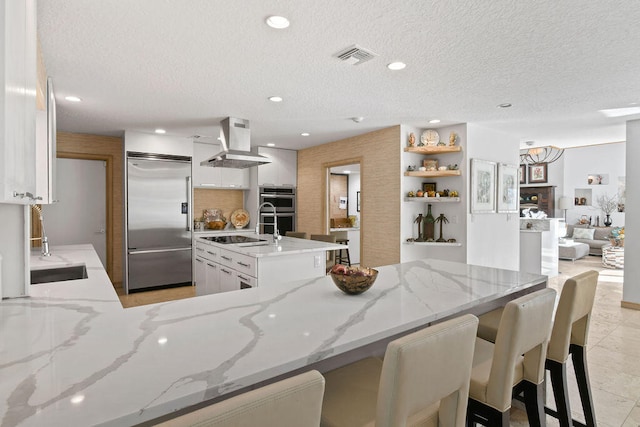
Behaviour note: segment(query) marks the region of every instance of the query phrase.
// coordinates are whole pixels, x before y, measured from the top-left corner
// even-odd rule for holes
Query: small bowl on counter
[[[335,285],[342,291],[350,295],[355,295],[360,294],[366,291],[372,286],[376,279],[379,271],[366,267],[348,267],[337,263],[330,271],[330,275]]]

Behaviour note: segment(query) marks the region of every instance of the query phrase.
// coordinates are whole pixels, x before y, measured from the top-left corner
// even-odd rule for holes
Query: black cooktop
[[[256,238],[247,236],[239,235],[232,235],[230,236],[208,236],[202,238],[210,241],[223,244],[234,244],[249,243],[262,242],[266,242],[266,240]]]

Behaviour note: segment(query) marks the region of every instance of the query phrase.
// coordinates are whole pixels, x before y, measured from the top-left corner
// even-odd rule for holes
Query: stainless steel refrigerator
[[[192,258],[191,228],[192,222],[191,183],[191,157],[157,155],[127,152],[126,206],[126,229],[125,242],[127,249],[125,268],[125,292],[129,292],[153,288],[192,284]]]

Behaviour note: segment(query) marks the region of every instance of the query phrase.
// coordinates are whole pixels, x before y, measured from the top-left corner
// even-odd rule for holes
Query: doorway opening
[[[325,208],[326,228],[330,234],[336,235],[337,241],[347,245],[348,249],[340,252],[337,262],[345,264],[359,265],[362,253],[361,242],[361,232],[360,228],[362,213],[360,201],[361,191],[361,159],[350,159],[343,162],[330,164],[326,166],[327,175],[326,210]]]
[[[48,236],[52,245],[82,244],[88,243],[93,244],[109,277],[113,279],[113,215],[111,206],[113,206],[113,187],[112,183],[113,169],[113,157],[109,155],[57,152],[57,160],[62,162],[69,161],[69,166],[58,167],[57,198],[62,201],[51,205],[42,205],[44,219],[47,229]],[[32,214],[32,236],[40,236],[39,222]],[[82,173],[84,178],[73,178],[74,173]],[[80,162],[87,159],[94,162]]]

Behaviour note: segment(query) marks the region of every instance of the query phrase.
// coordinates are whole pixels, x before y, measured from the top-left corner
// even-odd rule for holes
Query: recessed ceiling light
[[[168,341],[169,340],[165,337],[161,337],[156,341],[160,344],[163,345],[167,343]]]
[[[280,16],[271,16],[266,19],[267,26],[268,25],[273,28],[278,29],[284,29],[288,27],[289,27],[290,23],[288,19],[284,17]]]
[[[283,100],[283,98],[278,96],[272,96],[268,98],[268,99],[273,102],[282,102]]]
[[[301,136],[310,136],[310,134],[306,132],[302,133],[301,132]]]
[[[440,122],[440,120],[438,119],[433,119],[428,122],[431,124],[441,123]]]
[[[510,103],[503,103],[498,105],[499,108],[508,108],[512,106],[512,104]]]
[[[344,170],[343,173],[345,174],[349,174],[352,172],[349,170]]]
[[[82,100],[81,98],[74,96],[67,96],[66,95],[65,100],[72,102],[81,102]]]
[[[621,117],[631,115],[640,114],[640,107],[625,107],[627,108],[622,108],[610,109],[598,110],[607,117]]]
[[[166,130],[159,128],[157,129],[155,129],[155,133],[160,134],[165,134],[166,132]]]
[[[275,143],[267,143],[267,146],[270,147],[274,147],[275,145]]]
[[[393,62],[387,65],[387,67],[391,70],[401,70],[405,68],[406,66],[406,64],[402,62]]]

